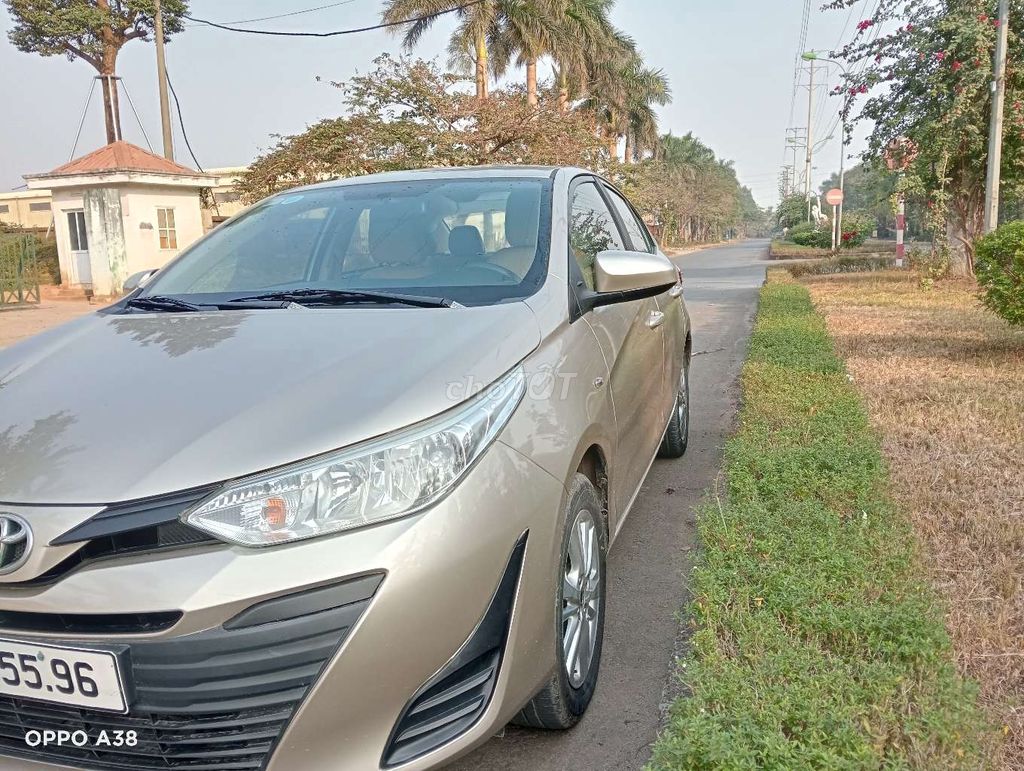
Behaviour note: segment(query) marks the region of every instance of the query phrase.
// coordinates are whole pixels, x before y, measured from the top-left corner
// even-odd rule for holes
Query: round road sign
[[[831,190],[826,194],[825,199],[829,205],[836,206],[843,202],[844,194],[842,190],[836,188]]]

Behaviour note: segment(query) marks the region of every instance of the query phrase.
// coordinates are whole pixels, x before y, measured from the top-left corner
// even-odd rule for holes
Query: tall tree
[[[488,36],[491,50],[492,71],[497,78],[505,74],[514,60],[526,69],[526,83],[528,104],[536,106],[538,102],[538,59],[572,42],[564,39],[560,25],[561,3],[554,0],[503,0],[500,13]]]
[[[537,106],[527,105],[521,88],[496,89],[488,100],[479,100],[459,87],[464,79],[438,70],[432,63],[382,55],[375,62],[375,70],[335,85],[344,91],[344,117],[322,119],[299,135],[284,138],[251,166],[239,188],[246,200],[254,201],[282,189],[332,178],[431,166],[461,166],[493,163],[595,166],[600,158],[600,146],[588,116],[577,112],[562,113],[552,92],[542,92]]]
[[[623,31],[612,28],[598,50],[592,53],[585,76],[586,80],[587,97],[581,107],[593,115],[601,128],[609,157],[617,161],[619,140],[627,119],[627,105],[630,99],[630,74],[642,67],[638,50],[635,41]]]
[[[657,150],[659,143],[658,124],[654,106],[668,104],[671,100],[671,91],[667,77],[663,71],[644,67],[638,57],[623,74],[626,99],[623,108],[624,123],[622,129],[626,141],[624,159],[626,163],[634,162],[646,152]]]
[[[120,134],[116,73],[117,58],[123,45],[134,39],[149,40],[154,27],[155,4],[153,0],[3,0],[15,24],[8,34],[9,40],[21,51],[46,56],[66,55],[69,60],[81,59],[91,65],[101,75],[107,143],[115,141]],[[188,10],[188,0],[163,0],[162,7],[164,39],[182,30],[182,17]]]
[[[382,18],[385,23],[394,23],[413,18],[419,19],[408,26],[403,39],[405,47],[411,50],[438,18],[438,14],[456,10],[461,24],[452,39],[457,43],[464,40],[471,41],[475,71],[476,97],[484,101],[488,95],[489,56],[488,37],[500,23],[502,11],[502,0],[482,0],[466,8],[464,0],[386,0]]]
[[[604,51],[609,44],[616,44],[616,30],[608,18],[615,0],[556,0],[559,4],[556,14],[558,19],[558,34],[555,40],[556,45],[550,53],[555,63],[555,77],[559,95],[559,103],[563,111],[568,110],[572,100],[583,95],[592,79]]]

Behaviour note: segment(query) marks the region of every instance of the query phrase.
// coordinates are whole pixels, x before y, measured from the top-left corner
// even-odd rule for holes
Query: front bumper
[[[433,768],[471,749],[497,731],[550,675],[554,648],[552,606],[564,490],[559,482],[518,453],[498,441],[449,497],[423,514],[350,533],[262,551],[232,547],[196,548],[159,555],[128,557],[86,566],[52,585],[32,588],[0,587],[0,609],[36,614],[148,614],[182,611],[180,619],[168,628],[148,634],[71,636],[0,629],[2,637],[102,646],[127,645],[135,684],[133,704],[128,716],[106,715],[21,700],[0,700],[0,757],[0,769],[44,768],[323,771],[378,770],[396,722],[412,699],[453,658],[481,622],[520,537],[529,535],[503,659],[488,706],[469,728],[440,747],[394,767],[410,771]],[[66,730],[137,729],[137,748],[26,747],[24,731],[64,725]],[[309,604],[310,591],[340,592],[340,600]],[[4,507],[33,521],[40,509]]]

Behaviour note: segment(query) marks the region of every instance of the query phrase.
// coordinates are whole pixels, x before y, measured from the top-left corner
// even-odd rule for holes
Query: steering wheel
[[[521,282],[522,278],[512,271],[502,266],[486,261],[473,261],[465,264],[462,269],[471,268],[477,268],[487,270],[500,275],[502,279],[517,284]]]

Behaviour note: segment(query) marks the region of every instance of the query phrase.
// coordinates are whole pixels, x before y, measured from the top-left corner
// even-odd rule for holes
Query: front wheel
[[[690,408],[688,366],[684,365],[672,413],[658,455],[663,458],[678,458],[684,455],[688,447],[689,418]]]
[[[605,603],[607,535],[604,527],[600,497],[591,481],[577,472],[572,481],[565,520],[557,586],[554,595],[555,652],[556,670],[554,675],[512,721],[522,726],[556,730],[568,729],[577,723],[590,704],[597,684],[602,649]]]

